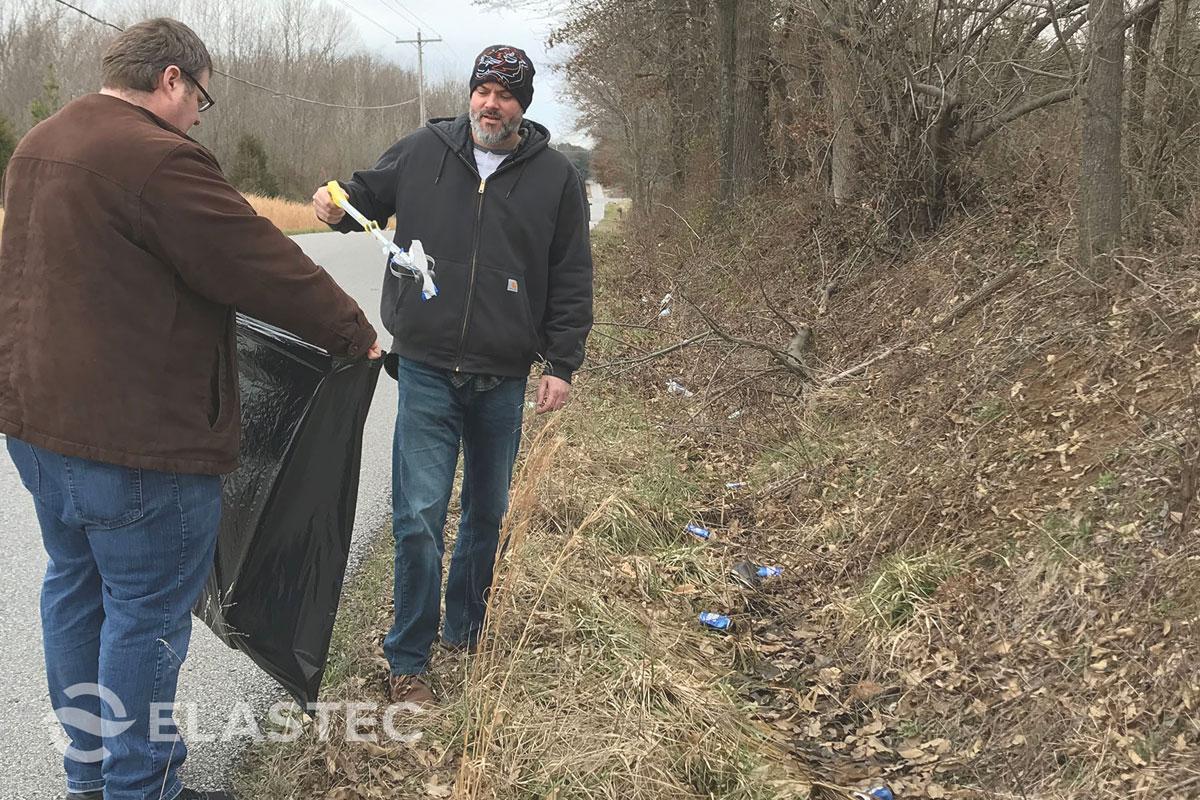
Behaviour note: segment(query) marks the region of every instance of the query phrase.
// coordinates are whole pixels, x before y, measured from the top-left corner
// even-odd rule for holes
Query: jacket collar
[[[473,160],[469,115],[465,113],[453,118],[436,118],[428,121],[425,126],[434,131],[449,149]],[[521,162],[529,159],[548,147],[551,136],[549,131],[541,124],[527,118],[521,124],[522,141],[517,150],[513,155],[511,163]]]

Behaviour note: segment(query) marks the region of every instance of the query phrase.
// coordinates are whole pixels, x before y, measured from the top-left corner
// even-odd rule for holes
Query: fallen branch
[[[706,331],[667,347],[646,354],[635,358],[624,359],[597,365],[586,365],[578,371],[595,371],[640,364],[668,354],[709,338],[714,334],[710,331]]]
[[[803,364],[788,353],[763,343],[734,336],[725,331],[714,319],[686,296],[680,293],[680,298],[694,309],[709,326],[711,333],[731,344],[759,350],[768,354],[778,363],[797,376],[807,379],[809,374]]]
[[[988,282],[973,295],[954,307],[943,317],[933,324],[932,331],[943,332],[964,315],[979,306],[998,291],[1024,272],[1028,267],[1041,262],[1035,261],[1014,265]],[[869,358],[822,381],[822,386],[830,386],[840,381],[858,374],[893,354],[910,346],[913,342],[912,337],[907,337]]]
[[[1035,261],[1014,265],[1007,270],[986,283],[973,295],[950,310],[946,316],[935,322],[933,329],[939,332],[943,331],[967,313],[980,305],[992,295],[1020,275],[1029,267],[1039,262]]]
[[[908,346],[911,342],[907,340],[903,340],[887,348],[874,356],[852,367],[822,381],[822,386],[830,386],[846,378],[851,377],[865,370],[872,365],[891,355],[895,352]]]

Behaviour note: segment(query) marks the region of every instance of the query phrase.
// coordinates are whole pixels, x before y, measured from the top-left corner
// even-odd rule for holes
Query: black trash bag
[[[226,644],[245,653],[305,707],[318,698],[348,557],[355,514],[364,426],[379,373],[380,360],[336,358],[280,329],[238,314],[237,327],[242,436],[239,469],[223,478],[223,508],[214,566],[195,612]]]

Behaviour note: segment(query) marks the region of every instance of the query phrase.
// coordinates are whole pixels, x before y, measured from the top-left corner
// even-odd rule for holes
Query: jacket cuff
[[[360,311],[357,316],[359,324],[347,347],[347,356],[356,358],[365,355],[370,348],[378,339],[376,331]]]
[[[573,370],[563,368],[550,364],[543,370],[543,374],[555,377],[570,383],[572,382]]]

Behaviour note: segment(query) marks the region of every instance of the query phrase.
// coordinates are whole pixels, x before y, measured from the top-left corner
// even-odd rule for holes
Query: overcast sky
[[[424,23],[421,35],[444,38],[445,42],[429,44],[425,49],[426,79],[446,77],[461,80],[465,96],[473,58],[485,47],[494,44],[508,44],[525,49],[536,68],[534,99],[526,115],[550,128],[553,140],[586,143],[586,137],[576,132],[576,112],[562,90],[562,80],[553,66],[553,61],[562,59],[561,47],[548,54],[545,44],[555,19],[532,11],[494,10],[476,5],[470,0],[340,0],[340,8],[346,9],[358,31],[365,49],[416,69],[416,45],[396,45],[394,39],[416,39],[417,18]],[[339,0],[329,0],[338,6]]]

